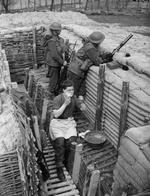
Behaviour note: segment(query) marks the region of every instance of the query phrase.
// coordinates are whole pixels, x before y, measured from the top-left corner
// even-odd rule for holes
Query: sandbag
[[[123,187],[127,185],[127,181],[121,177],[121,176],[118,170],[116,169],[118,168],[115,168],[113,173],[114,175],[114,179],[115,185],[116,183],[118,187]]]
[[[136,159],[138,163],[144,167],[146,171],[150,174],[150,163],[145,156],[142,151],[139,147],[139,146],[132,142],[129,138],[125,137],[121,140],[121,141],[120,145],[124,147],[124,148],[130,155],[134,157],[134,159]]]
[[[119,149],[119,155],[123,156],[127,162],[131,165],[135,164],[136,159],[129,153],[128,152],[124,147],[125,146],[121,146]]]
[[[128,137],[137,144],[144,144],[150,142],[150,125],[146,125],[148,126],[136,127],[132,128],[126,131],[128,132],[124,133],[126,134],[124,135]]]
[[[125,169],[120,165],[119,164],[117,161],[116,167],[121,177],[122,178],[126,180],[127,182],[127,184],[131,184],[135,187],[137,187],[135,188],[139,191],[142,191],[143,189],[144,188],[139,185],[141,184],[139,184],[132,178],[130,177],[132,176],[129,176]]]
[[[149,162],[150,160],[150,143],[148,143],[143,145],[139,148],[143,151],[143,153]]]
[[[132,166],[130,167],[133,167],[137,174],[139,176],[145,181],[150,179],[149,172],[148,174],[144,167],[137,162],[136,159],[133,158],[123,147],[122,145],[120,149],[119,155],[122,156],[125,161],[130,165]]]
[[[148,177],[146,174],[143,179],[142,177],[138,175],[138,172],[135,168],[133,164],[132,166],[128,164],[122,156],[119,156],[118,161],[119,165],[125,170],[129,177],[129,179],[132,178],[140,187],[144,187],[143,188],[148,186],[148,181],[149,183]]]

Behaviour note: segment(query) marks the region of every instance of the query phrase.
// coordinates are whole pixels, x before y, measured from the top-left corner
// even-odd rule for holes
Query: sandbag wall
[[[31,68],[31,69],[35,66],[40,65],[43,63],[44,51],[43,46],[42,48],[41,44],[42,37],[40,29],[36,31],[34,28],[24,28],[26,29],[18,30],[13,31],[4,33],[6,34],[1,34],[0,37],[0,41],[2,44],[2,48],[5,49],[7,59],[10,67],[11,81],[14,82],[22,83],[24,81],[25,73],[25,69],[27,68]]]
[[[142,126],[149,122],[150,118],[150,103],[149,94],[150,96],[149,79],[147,78],[140,78],[135,74],[129,71],[124,71],[119,68],[113,71],[108,69],[106,65],[104,84],[104,89],[102,102],[101,115],[101,119],[99,119],[100,123],[100,130],[104,132],[107,137],[116,148],[117,148],[119,140],[120,134],[121,125],[122,121],[125,121],[125,125],[124,127],[126,131],[128,128]],[[97,84],[99,79],[98,72],[98,68],[92,67],[88,73],[86,82],[87,94],[85,101],[88,109],[87,114],[90,119],[94,124],[95,118],[96,105],[97,93]],[[129,86],[128,91],[128,102],[127,107],[126,120],[121,118],[121,109],[122,103],[121,103],[123,96],[123,82],[127,82]]]
[[[30,128],[29,122],[24,112],[14,101],[11,95],[11,91],[12,86],[11,82],[10,77],[8,62],[6,61],[6,57],[5,52],[0,50],[0,196],[10,196],[14,195],[21,196],[33,195],[34,196],[38,195],[39,175],[40,177],[38,166],[36,162],[37,161],[36,154],[37,150],[34,143],[35,139]]]
[[[121,144],[120,146],[118,160],[114,170],[114,182],[113,187],[112,196],[120,196],[123,191],[131,195],[132,194],[141,193],[142,196],[143,195],[150,195],[150,125],[149,125],[141,127],[133,128],[132,128],[127,131],[125,135],[121,140]],[[142,194],[143,190],[145,193]]]

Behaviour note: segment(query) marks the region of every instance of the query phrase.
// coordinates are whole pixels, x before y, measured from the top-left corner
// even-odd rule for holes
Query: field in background
[[[106,11],[108,12],[112,12],[117,11],[122,12],[126,11],[129,13],[136,12],[134,11],[143,12],[150,12],[150,4],[149,0],[138,0],[140,1],[134,0],[7,0],[8,2],[8,10],[12,12],[16,10],[30,11],[43,9],[44,10],[48,9],[59,10],[71,9],[80,10],[94,11],[96,10],[100,12]],[[4,9],[2,5],[2,1],[0,1],[0,13],[4,12]]]

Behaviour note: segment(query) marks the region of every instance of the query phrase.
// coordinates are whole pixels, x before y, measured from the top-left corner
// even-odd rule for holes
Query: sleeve
[[[58,54],[55,41],[51,40],[48,42],[48,50],[50,53],[52,58],[60,64],[64,64],[62,63],[64,62],[62,57]]]
[[[85,51],[87,56],[88,56],[88,58],[92,61],[94,65],[99,66],[99,64],[103,62],[103,59],[100,57],[99,57],[97,52],[95,48],[93,47],[87,47]]]

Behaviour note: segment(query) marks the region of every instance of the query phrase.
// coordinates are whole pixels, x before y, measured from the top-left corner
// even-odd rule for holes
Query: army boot
[[[62,167],[58,167],[57,170],[57,175],[60,181],[62,182],[66,181],[66,178],[64,174],[63,169]]]

